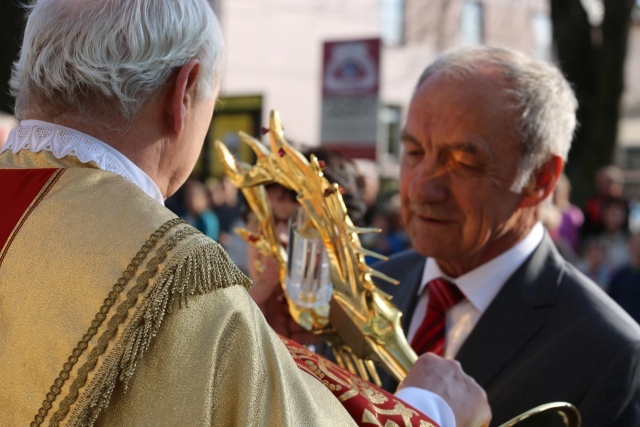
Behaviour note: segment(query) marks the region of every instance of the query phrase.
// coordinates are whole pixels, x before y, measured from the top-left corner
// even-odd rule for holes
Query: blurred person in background
[[[582,253],[576,263],[576,267],[584,274],[592,280],[605,291],[607,291],[611,277],[612,269],[607,260],[605,248],[601,240],[596,237],[591,237],[586,240],[583,246]]]
[[[583,207],[584,215],[584,222],[581,231],[582,238],[585,238],[598,235],[602,232],[604,227],[603,220],[603,216],[605,204],[612,200],[622,200],[629,204],[624,195],[624,172],[618,167],[614,165],[608,165],[599,169],[596,174],[595,181],[595,194],[589,198]],[[629,206],[627,205],[626,209],[628,216]]]
[[[561,209],[549,198],[540,205],[540,221],[545,227],[550,237],[558,250],[563,257],[575,265],[579,260],[578,254],[569,243],[569,242],[560,235],[560,228],[562,224],[563,217]]]
[[[629,258],[628,244],[629,234],[629,206],[626,199],[618,198],[614,199],[610,199],[603,203],[602,210],[602,230],[595,238],[599,240],[603,246],[605,254],[605,262],[610,269],[613,270],[628,262]]]
[[[615,271],[611,278],[608,289],[609,295],[629,313],[636,321],[640,323],[640,234],[636,233],[631,236],[628,243],[629,255],[629,261]]]
[[[390,256],[407,249],[410,244],[403,226],[400,210],[399,195],[396,193],[375,205],[372,213],[371,222],[368,226],[380,229],[381,233],[371,233],[365,234],[360,237],[362,244],[365,248],[386,256]],[[377,262],[378,258],[367,256],[365,261],[370,264]]]
[[[629,246],[628,242],[629,236],[628,201],[623,198],[617,197],[604,199],[601,204],[600,223],[600,231],[586,238],[580,252],[580,260],[575,264],[579,269],[607,292],[611,276],[615,270],[629,262]]]
[[[210,201],[208,191],[205,185],[200,181],[195,178],[189,178],[183,186],[184,192],[185,213],[183,217],[188,223],[210,238],[217,241],[219,236],[220,226],[218,218],[214,212],[210,208]]]
[[[362,196],[365,206],[365,212],[363,218],[363,223],[367,225],[371,224],[373,216],[376,212],[380,194],[380,185],[381,187],[379,168],[378,164],[370,160],[359,159],[355,161],[358,171],[358,185],[362,192]]]
[[[234,224],[240,217],[239,191],[231,183],[225,175],[221,178],[211,178],[206,181],[206,185],[208,189],[211,202],[211,208],[218,218],[220,226],[220,242],[224,247],[234,230]]]
[[[553,194],[553,204],[558,207],[561,215],[560,222],[558,227],[556,240],[562,240],[563,244],[568,245],[575,253],[579,248],[581,233],[581,229],[584,222],[584,215],[581,209],[577,206],[571,203],[571,183],[566,175],[562,174],[559,178]]]

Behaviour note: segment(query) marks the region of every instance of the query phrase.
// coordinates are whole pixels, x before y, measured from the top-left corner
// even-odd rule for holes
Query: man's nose
[[[429,163],[426,162],[417,168],[416,172],[411,179],[409,190],[409,194],[414,201],[433,203],[444,201],[447,197],[448,193],[448,171],[441,165],[434,164],[433,162]]]

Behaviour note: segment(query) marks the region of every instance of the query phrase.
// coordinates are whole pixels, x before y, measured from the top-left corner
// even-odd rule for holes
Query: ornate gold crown
[[[400,326],[401,312],[392,304],[390,296],[376,287],[372,279],[373,275],[396,284],[395,280],[369,267],[364,260],[365,255],[386,258],[363,248],[358,235],[362,233],[379,232],[379,229],[355,227],[348,214],[338,184],[330,184],[323,175],[323,166],[314,155],[309,161],[286,141],[278,112],[271,111],[269,132],[270,148],[243,132],[239,133],[240,138],[252,148],[258,158],[254,166],[237,161],[222,142],[216,140],[215,145],[230,181],[242,191],[259,224],[260,234],[254,234],[245,229],[236,230],[242,238],[262,253],[274,256],[279,265],[281,282],[286,295],[285,280],[287,264],[287,254],[276,238],[275,226],[263,184],[277,183],[296,192],[298,200],[320,235],[327,253],[333,292],[330,302],[314,308],[302,306],[287,295],[288,303],[292,317],[305,328],[319,335],[331,345],[339,365],[365,378],[380,384],[373,362],[378,363],[400,382],[418,357],[407,342]]]

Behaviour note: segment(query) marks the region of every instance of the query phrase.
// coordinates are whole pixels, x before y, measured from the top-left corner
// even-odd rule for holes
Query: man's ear
[[[545,199],[554,189],[557,181],[563,170],[564,162],[561,157],[554,155],[536,170],[532,174],[529,184],[522,191],[522,198],[520,202],[520,207],[529,207],[536,206]]]
[[[179,133],[183,131],[185,118],[194,101],[195,93],[195,88],[200,71],[200,61],[197,59],[193,59],[178,69],[175,79],[170,80],[171,84],[169,96],[167,102],[165,111],[167,123],[172,132]]]

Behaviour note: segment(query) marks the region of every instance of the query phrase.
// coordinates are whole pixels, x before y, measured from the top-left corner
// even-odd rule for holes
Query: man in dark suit
[[[559,255],[539,220],[541,207],[563,170],[575,126],[576,100],[568,83],[557,69],[509,50],[487,47],[472,47],[448,52],[427,68],[418,82],[401,136],[404,148],[401,163],[401,187],[402,215],[414,249],[374,267],[401,282],[398,287],[382,285],[404,313],[403,326],[410,342],[421,352],[430,351],[459,360],[464,370],[486,390],[493,413],[492,425],[498,425],[534,406],[554,401],[568,401],[579,408],[584,426],[640,426],[640,328],[607,296]],[[384,379],[388,389],[395,387],[389,378]]]

